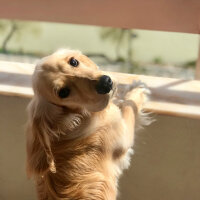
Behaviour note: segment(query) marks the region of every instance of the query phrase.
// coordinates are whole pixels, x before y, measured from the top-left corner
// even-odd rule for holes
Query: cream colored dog
[[[68,50],[64,49],[42,59],[38,64],[33,75],[33,84],[34,96],[28,108],[29,116],[27,135],[27,168],[29,176],[33,175],[37,185],[38,199],[45,200],[115,200],[117,196],[117,189],[118,179],[123,170],[129,166],[130,156],[132,152],[135,125],[137,116],[141,111],[145,96],[143,87],[128,87],[123,92],[124,97],[119,99],[120,93],[115,92],[116,85],[110,77],[106,75],[87,57],[82,54],[78,51]]]

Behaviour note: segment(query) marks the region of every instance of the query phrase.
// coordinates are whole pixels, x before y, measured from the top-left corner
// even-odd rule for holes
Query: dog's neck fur
[[[68,140],[86,137],[88,136],[93,129],[90,131],[88,131],[88,124],[90,124],[90,130],[91,128],[92,127],[96,127],[97,125],[94,121],[96,115],[98,115],[98,117],[103,116],[104,116],[105,112],[105,110],[99,111],[98,113],[94,112],[91,112],[84,108],[73,108],[73,109],[68,107],[62,106],[57,105],[50,102],[44,102],[44,107],[43,114],[49,123],[49,125],[53,128],[54,134],[55,137],[65,136],[65,139],[70,139]],[[110,106],[108,103],[107,108]],[[55,136],[55,132],[57,133]]]

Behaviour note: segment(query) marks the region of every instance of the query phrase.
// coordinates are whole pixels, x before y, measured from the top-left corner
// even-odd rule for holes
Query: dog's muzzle
[[[98,94],[106,94],[110,92],[111,89],[112,91],[113,83],[110,77],[106,75],[102,75],[104,76],[101,76],[96,86],[96,90]]]

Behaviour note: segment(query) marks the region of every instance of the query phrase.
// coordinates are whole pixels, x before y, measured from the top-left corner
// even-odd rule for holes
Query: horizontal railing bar
[[[141,80],[148,86],[151,91],[150,99],[146,105],[145,110],[153,112],[172,116],[176,116],[200,119],[200,81],[194,80],[185,80],[169,78],[138,75],[131,74],[127,74],[111,72],[105,72],[113,77],[115,81],[124,84],[129,84],[135,81]],[[33,92],[31,88],[31,75],[34,69],[34,65],[29,64],[0,61],[0,95],[15,96],[19,96],[25,98],[30,98],[33,96]]]
[[[147,0],[70,0],[60,0],[58,1],[52,0],[0,0],[0,18],[30,20],[71,23],[82,24],[128,28],[141,29],[155,30],[170,31],[192,33],[200,33],[200,22],[199,18],[200,2],[199,0]]]

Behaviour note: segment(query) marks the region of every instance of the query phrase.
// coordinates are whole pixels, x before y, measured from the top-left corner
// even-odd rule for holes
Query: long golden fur
[[[123,169],[128,167],[133,144],[136,117],[141,110],[145,98],[144,89],[141,87],[131,87],[120,97],[120,93],[115,92],[116,82],[113,86],[113,90],[106,94],[98,94],[95,89],[95,85],[103,74],[91,60],[78,51],[64,49],[42,59],[38,64],[33,75],[33,84],[34,96],[28,107],[29,118],[27,132],[27,167],[28,175],[34,177],[37,187],[38,199],[43,200],[115,200],[117,197],[117,191],[118,179]],[[60,89],[67,85],[70,89],[70,95],[66,98],[59,98],[58,93]],[[69,61],[72,57],[79,61],[79,67],[74,67],[70,66]]]

